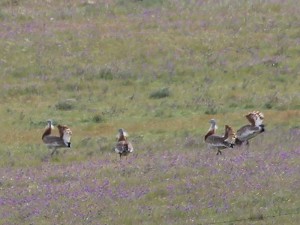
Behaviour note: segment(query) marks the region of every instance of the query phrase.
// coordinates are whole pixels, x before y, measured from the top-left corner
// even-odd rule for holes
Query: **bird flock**
[[[204,138],[205,141],[209,148],[217,150],[217,155],[222,154],[221,149],[232,148],[235,146],[249,146],[249,140],[255,137],[259,134],[265,131],[265,125],[263,124],[264,114],[258,111],[254,111],[245,115],[246,119],[251,123],[243,126],[235,132],[234,132],[233,128],[228,125],[225,125],[225,132],[223,136],[217,135],[216,132],[217,126],[216,122],[213,118],[209,121],[211,125],[207,133]]]
[[[209,121],[210,127],[208,131],[204,137],[204,140],[207,145],[209,149],[217,149],[217,155],[221,155],[223,149],[229,148],[233,148],[236,146],[249,146],[249,140],[255,137],[259,134],[265,131],[265,127],[263,123],[264,116],[262,112],[257,111],[253,111],[244,116],[251,123],[243,126],[235,132],[233,128],[229,125],[225,125],[225,131],[223,136],[216,134],[217,126],[216,120],[212,119]],[[58,153],[58,148],[71,148],[71,143],[72,131],[68,126],[64,125],[57,125],[59,136],[52,135],[52,131],[54,128],[52,120],[48,120],[47,125],[43,134],[42,139],[44,143],[51,150],[51,156]],[[116,144],[114,149],[116,153],[118,153],[121,159],[123,155],[127,158],[128,155],[134,151],[132,143],[128,139],[128,133],[122,128],[120,128],[116,137]]]

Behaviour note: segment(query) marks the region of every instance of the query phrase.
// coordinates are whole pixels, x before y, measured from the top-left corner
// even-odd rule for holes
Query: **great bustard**
[[[55,153],[59,153],[57,151],[58,148],[70,148],[71,146],[71,140],[72,132],[69,127],[68,127],[64,125],[58,125],[57,127],[59,131],[60,136],[55,136],[51,135],[51,131],[53,128],[52,121],[48,121],[48,125],[45,130],[42,136],[42,139],[45,145],[50,149],[52,149],[51,156]]]
[[[222,154],[221,150],[227,148],[233,148],[235,139],[235,134],[233,130],[230,126],[226,125],[225,126],[225,131],[224,136],[222,136],[216,135],[216,131],[217,127],[216,122],[214,119],[212,119],[209,121],[211,125],[207,133],[204,138],[209,148],[213,149],[217,149],[217,155]]]
[[[118,131],[117,139],[117,143],[115,147],[115,152],[117,152],[120,156],[120,160],[122,156],[127,156],[128,154],[133,152],[133,147],[131,143],[127,140],[128,136],[128,134],[124,129],[120,128]]]
[[[240,146],[244,144],[249,145],[249,140],[255,137],[259,134],[265,131],[265,130],[263,122],[264,117],[263,113],[262,113],[258,111],[255,111],[251,112],[246,115],[245,116],[250,123],[250,124],[244,126],[237,130],[236,137],[237,135],[235,143],[238,146]]]

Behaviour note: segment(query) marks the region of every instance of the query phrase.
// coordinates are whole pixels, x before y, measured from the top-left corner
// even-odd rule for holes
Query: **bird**
[[[58,125],[57,127],[59,131],[60,135],[61,136],[55,136],[51,135],[51,131],[53,127],[51,119],[47,121],[48,124],[42,136],[42,139],[45,145],[50,149],[52,149],[51,155],[52,157],[55,152],[56,154],[58,153],[57,149],[60,148],[70,148],[71,146],[71,140],[72,132],[70,128],[68,126],[64,125]]]
[[[229,125],[225,125],[225,131],[224,136],[220,136],[216,134],[216,131],[217,127],[215,119],[212,119],[209,121],[211,125],[209,129],[207,134],[205,135],[204,139],[207,144],[209,148],[216,149],[217,149],[217,155],[221,155],[222,154],[221,150],[224,149],[229,148],[233,148],[234,144],[235,136],[234,130]]]
[[[241,128],[237,130],[236,135],[235,144],[236,146],[240,146],[244,144],[248,146],[249,146],[249,140],[255,137],[259,134],[264,132],[265,130],[265,126],[263,123],[264,116],[262,112],[256,111],[252,111],[254,112],[250,112],[247,114],[245,116],[250,123],[241,127]]]
[[[132,143],[127,140],[128,136],[128,133],[122,128],[121,128],[118,130],[117,141],[115,148],[115,152],[119,154],[121,161],[122,156],[126,156],[133,152],[134,149],[133,148]]]

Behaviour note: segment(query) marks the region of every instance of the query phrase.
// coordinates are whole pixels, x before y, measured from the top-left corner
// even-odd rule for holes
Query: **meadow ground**
[[[74,0],[52,0],[42,1],[2,0],[0,4],[0,101],[1,105],[0,112],[0,223],[5,224],[278,224],[298,224],[300,217],[300,84],[299,63],[300,57],[299,6],[298,1],[258,0],[251,1],[231,0],[151,0],[104,0],[96,1]],[[242,115],[251,110],[260,110],[265,114],[266,132],[251,141],[250,149],[230,149],[218,157],[203,144],[203,137],[208,128],[208,119],[215,118],[222,134],[224,125],[228,124],[237,129],[247,122]],[[69,125],[73,131],[72,148],[52,158],[40,139],[48,118],[53,119],[56,125],[60,123]],[[136,151],[125,160],[120,161],[113,148],[117,131],[121,126],[128,131]]]

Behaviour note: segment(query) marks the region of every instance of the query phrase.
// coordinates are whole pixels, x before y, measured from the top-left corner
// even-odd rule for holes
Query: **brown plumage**
[[[115,153],[116,151],[119,155],[121,160],[122,155],[123,156],[126,156],[133,152],[133,147],[131,143],[127,139],[128,135],[126,131],[125,132],[123,128],[119,129],[119,132],[117,136],[117,143],[115,147]]]
[[[207,134],[206,134],[204,138],[205,140],[206,145],[207,144],[209,148],[216,149],[217,149],[217,155],[222,154],[221,150],[227,148],[233,148],[234,144],[233,145],[235,138],[235,134],[233,130],[230,126],[226,125],[225,126],[225,131],[224,136],[222,136],[216,135],[216,128],[217,130],[216,122],[213,118],[212,120],[210,120],[211,125],[209,130]]]
[[[255,137],[259,134],[265,131],[265,125],[263,124],[264,114],[258,111],[254,111],[252,112],[251,112],[246,115],[245,116],[249,122],[250,124],[245,125],[238,129],[236,135],[237,136],[236,139],[235,144],[238,146],[240,146],[244,144],[249,145],[249,140]]]
[[[52,122],[53,121],[49,120],[47,121],[47,125],[44,132],[42,136],[42,138],[43,140],[45,136],[47,136],[51,135],[53,127]]]
[[[57,127],[59,132],[60,138],[63,138],[64,132],[66,129],[69,129],[69,127],[65,125],[58,125]]]

